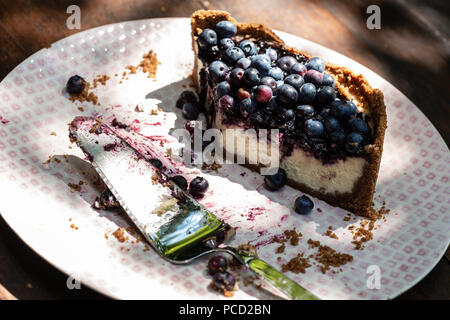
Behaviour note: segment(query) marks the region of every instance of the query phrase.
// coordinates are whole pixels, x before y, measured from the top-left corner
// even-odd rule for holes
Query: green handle
[[[271,266],[262,260],[256,258],[252,259],[246,259],[246,265],[255,273],[263,278],[269,283],[275,287],[283,292],[291,298],[295,300],[320,300],[307,290],[288,277]]]

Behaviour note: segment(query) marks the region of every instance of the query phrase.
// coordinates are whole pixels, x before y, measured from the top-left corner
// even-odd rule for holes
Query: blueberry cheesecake
[[[372,88],[363,76],[355,74],[347,68],[328,63],[320,58],[287,46],[274,32],[260,24],[239,23],[225,11],[199,10],[191,16],[192,40],[195,57],[193,77],[207,118],[208,126],[224,131],[232,129],[242,133],[242,139],[249,139],[244,135],[247,129],[279,129],[280,168],[276,176],[267,178],[269,190],[278,190],[284,183],[325,201],[332,205],[341,207],[357,214],[365,215],[370,208],[380,165],[386,122],[386,111],[381,91]],[[263,164],[248,165],[258,170]],[[224,149],[228,152],[237,150],[227,150],[227,144],[224,138]]]

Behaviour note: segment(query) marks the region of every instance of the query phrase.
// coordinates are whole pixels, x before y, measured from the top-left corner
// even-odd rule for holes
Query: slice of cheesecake
[[[249,24],[239,23],[226,12],[213,10],[209,11],[195,11],[191,18],[193,48],[195,55],[193,78],[197,85],[201,102],[204,106],[209,127],[218,128],[225,132],[230,129],[238,130],[237,139],[250,139],[244,134],[250,129],[279,129],[280,166],[287,175],[287,183],[291,186],[325,201],[334,206],[338,206],[360,215],[367,215],[371,206],[381,159],[386,122],[386,113],[382,93],[377,89],[373,89],[362,75],[358,75],[344,67],[326,63],[319,57],[313,57],[308,53],[289,47],[271,30],[260,24]],[[227,152],[240,152],[224,138],[223,145]],[[259,170],[263,165],[259,163],[250,166]],[[249,151],[246,147],[244,156],[248,156]],[[257,142],[270,144],[271,140]]]

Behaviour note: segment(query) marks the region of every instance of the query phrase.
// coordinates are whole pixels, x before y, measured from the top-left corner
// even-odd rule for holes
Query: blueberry
[[[291,106],[292,106],[297,102],[298,96],[297,90],[295,88],[288,84],[282,84],[281,86],[277,88],[277,98],[280,103],[284,105]]]
[[[275,79],[276,80],[282,80],[283,78],[283,71],[278,67],[274,67],[270,69],[267,75]]]
[[[331,114],[340,119],[347,119],[353,115],[354,115],[352,108],[349,104],[343,103],[340,101],[335,100],[331,105]]]
[[[355,103],[353,101],[349,100],[348,102],[347,100],[347,103],[350,107],[352,114],[354,114],[354,116],[357,112],[357,107]]]
[[[370,129],[368,125],[363,119],[355,118],[350,121],[350,126],[352,130],[353,131],[360,134],[368,136],[367,135],[369,134],[370,130]]]
[[[312,138],[321,138],[324,132],[324,127],[321,121],[319,120],[309,119],[305,121],[304,126],[305,131],[308,136]]]
[[[270,58],[266,55],[256,55],[258,56],[253,56],[256,58],[251,59],[252,63],[252,67],[256,68],[260,73],[260,74],[265,75],[270,71],[271,67],[271,63]]]
[[[199,113],[199,109],[196,104],[188,102],[184,104],[182,109],[182,113],[185,119],[190,120],[196,120],[198,117]]]
[[[276,61],[278,55],[276,50],[272,48],[267,48],[265,53],[270,57],[271,61]]]
[[[343,148],[345,137],[346,139],[346,134],[341,131],[335,131],[331,133],[329,137],[330,145],[331,149],[338,151]]]
[[[228,71],[228,67],[226,64],[221,61],[216,60],[212,62],[208,69],[209,72],[214,82],[220,82],[225,79],[226,74],[227,76]]]
[[[322,82],[323,87],[324,86],[329,86],[333,88],[335,87],[335,81],[333,76],[329,74],[325,74],[324,72]]]
[[[244,69],[244,70],[250,67],[251,63],[251,60],[249,58],[243,57],[238,60],[236,64],[236,67]]]
[[[284,121],[285,122],[291,121],[295,120],[296,116],[294,110],[290,109],[285,109],[281,111],[281,117]]]
[[[211,258],[208,262],[208,271],[210,275],[213,275],[218,272],[225,272],[228,266],[227,260],[222,256],[218,255]]]
[[[257,109],[257,105],[255,101],[253,99],[249,98],[246,99],[242,100],[241,99],[240,105],[239,105],[241,113],[245,116],[247,116],[254,113]]]
[[[288,75],[284,80],[285,83],[290,85],[296,89],[296,90],[300,90],[300,88],[305,82],[302,76],[298,74],[290,74],[292,75]]]
[[[305,81],[305,82],[312,83],[317,86],[321,86],[323,79],[323,74],[315,70],[311,69],[312,70],[308,70],[304,77]]]
[[[81,77],[77,75],[73,75],[75,76],[70,77],[66,85],[67,92],[68,92],[71,94],[78,94],[82,93],[85,88],[86,84],[86,81]]]
[[[265,76],[260,80],[260,84],[269,86],[272,90],[273,91],[275,91],[277,87],[277,85],[275,79],[269,76]]]
[[[335,131],[339,131],[342,129],[338,119],[332,116],[328,116],[330,117],[325,118],[323,123],[326,130],[326,131],[330,133]]]
[[[202,177],[198,176],[192,180],[191,181],[189,185],[189,190],[191,194],[197,195],[201,195],[205,193],[209,186],[209,184],[207,180]]]
[[[298,63],[296,63],[291,67],[290,72],[292,74],[298,74],[304,77],[307,71],[307,70],[304,64]]]
[[[360,134],[353,132],[349,134],[348,134],[345,139],[345,150],[350,153],[354,153],[358,151],[359,150],[361,146],[363,141],[363,137]]]
[[[179,96],[176,102],[176,107],[181,109],[185,103],[189,102],[192,103],[197,103],[198,101],[196,94],[192,91],[191,91],[185,90],[187,91],[183,91]]]
[[[272,97],[272,88],[267,85],[262,84],[262,85],[257,86],[255,90],[253,91],[254,95],[254,99],[258,102],[264,104],[268,102]]]
[[[322,86],[324,87],[320,87],[317,91],[316,98],[318,103],[323,106],[327,105],[335,100],[336,96],[335,89],[329,86]]]
[[[219,107],[226,112],[230,112],[234,110],[234,98],[229,95],[223,95],[219,100]]]
[[[228,272],[218,272],[214,275],[212,284],[217,290],[222,291],[231,291],[234,289],[236,281],[233,275]]]
[[[191,121],[186,121],[184,125],[184,127],[190,134],[191,135],[193,134],[195,129],[196,123],[196,121],[189,120]]]
[[[187,181],[184,177],[180,175],[176,175],[176,176],[171,177],[171,179],[177,186],[181,188],[181,189],[186,191],[188,187],[188,185]]]
[[[277,62],[277,66],[286,72],[289,72],[293,65],[297,63],[297,61],[294,57],[290,56],[282,56]]]
[[[277,102],[276,97],[272,97],[268,102],[266,106],[268,110],[272,111],[276,111],[278,110],[278,106]]]
[[[241,82],[242,82],[242,78],[244,74],[244,69],[240,68],[236,68],[232,70],[230,74],[230,83],[235,86],[240,86]]]
[[[302,195],[295,200],[295,211],[300,214],[308,214],[313,210],[314,206],[314,205],[310,198],[305,195]]]
[[[323,60],[321,58],[317,57],[314,57],[307,61],[305,65],[308,70],[315,70],[321,73],[325,70],[325,64]]]
[[[219,98],[225,95],[227,95],[231,92],[231,88],[229,83],[225,81],[223,81],[219,83],[216,88],[216,92],[217,98]]]
[[[287,176],[285,170],[281,168],[279,168],[277,173],[273,175],[266,175],[264,179],[266,187],[270,190],[275,191],[280,189],[285,185],[287,180]]]
[[[315,111],[314,107],[310,105],[300,105],[296,107],[296,113],[299,117],[308,118],[313,116]]]
[[[238,47],[231,47],[226,49],[225,54],[226,58],[232,63],[236,63],[237,61],[245,56],[244,52]]]
[[[198,38],[198,43],[201,48],[204,48],[211,47],[217,44],[217,35],[215,31],[207,28],[202,31]]]
[[[254,42],[253,42],[249,40],[244,40],[239,44],[239,48],[241,48],[247,57],[248,56],[254,55],[258,53],[258,49]]]
[[[215,29],[220,38],[229,38],[235,36],[237,32],[237,28],[235,24],[229,21],[225,20],[224,20],[217,23]]]
[[[243,81],[246,85],[251,86],[257,85],[260,81],[260,77],[259,72],[257,69],[253,68],[248,68],[250,69],[245,70],[243,77]]]
[[[236,46],[233,40],[229,38],[224,38],[219,41],[219,46],[221,49],[225,49]]]
[[[159,159],[153,158],[148,161],[156,168],[159,169],[162,167],[162,163]]]
[[[284,83],[284,81],[282,80],[276,80],[276,82],[277,88],[281,87]]]
[[[304,83],[306,84],[302,85],[299,91],[299,101],[300,101],[305,104],[310,104],[314,101],[316,94],[316,87],[311,83]]]

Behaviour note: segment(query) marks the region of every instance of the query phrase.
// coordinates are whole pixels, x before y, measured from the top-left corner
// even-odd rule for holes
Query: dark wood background
[[[222,9],[228,11],[239,20],[247,22],[258,22],[266,24],[272,28],[292,33],[335,50],[361,63],[385,78],[410,98],[431,120],[448,144],[450,140],[450,115],[449,64],[450,2],[445,0],[412,1],[400,0],[385,1],[369,0],[313,0],[309,1],[289,0],[224,0],[197,1],[127,0],[118,1],[108,0],[45,0],[1,0],[0,5],[0,80],[4,78],[13,68],[30,55],[58,40],[77,32],[66,28],[67,7],[76,3],[81,9],[81,31],[106,24],[130,20],[158,17],[187,17],[196,9]],[[103,296],[87,288],[71,291],[66,288],[66,276],[47,263],[24,244],[0,217],[0,282],[19,299],[103,299]],[[399,299],[450,299],[450,277],[449,250],[429,275],[413,288],[401,295]],[[366,25],[366,7],[375,3],[381,7],[381,30],[367,30]]]

